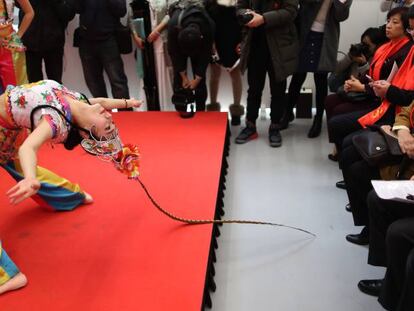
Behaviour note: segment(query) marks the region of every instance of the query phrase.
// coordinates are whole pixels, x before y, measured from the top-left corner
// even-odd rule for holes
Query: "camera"
[[[172,97],[172,102],[174,105],[176,110],[180,115],[183,118],[189,118],[193,117],[195,113],[194,111],[194,107],[193,103],[195,103],[195,98],[194,91],[190,89],[181,87],[174,90],[174,93]],[[190,107],[188,112],[188,110],[188,105],[190,105]]]
[[[369,46],[363,43],[359,43],[355,44],[352,44],[349,51],[349,55],[353,57],[359,57],[363,55],[364,56],[368,59],[371,55],[371,50],[370,52]]]
[[[245,25],[250,22],[253,18],[253,14],[247,12],[247,13],[242,14],[237,16],[238,20],[241,25]]]

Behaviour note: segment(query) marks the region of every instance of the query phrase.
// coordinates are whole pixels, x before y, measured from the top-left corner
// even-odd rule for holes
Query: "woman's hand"
[[[25,178],[19,182],[6,193],[9,198],[11,204],[15,205],[24,200],[28,198],[37,193],[40,188],[40,182],[35,178]]]
[[[363,84],[357,79],[353,76],[352,75],[350,79],[345,81],[344,88],[345,91],[348,92],[365,92],[365,85]]]
[[[190,81],[189,80],[189,84],[188,88],[190,88],[192,90],[196,89],[202,79],[201,77],[196,76],[196,78]]]
[[[160,36],[160,32],[156,31],[158,30],[153,30],[147,38],[148,42],[151,43],[157,40]]]
[[[189,88],[190,84],[190,82],[186,74],[185,74],[181,76],[182,78],[182,87],[186,89],[187,88]]]
[[[263,23],[264,25],[264,20],[263,16],[253,11],[247,11],[246,14],[252,14],[253,16],[252,20],[250,20],[250,22],[245,25],[250,28],[255,28],[261,26]]]
[[[371,85],[374,91],[374,92],[378,97],[383,98],[385,97],[389,87],[390,87],[390,83],[384,80],[381,80],[377,81],[373,81]]]
[[[137,108],[141,106],[143,102],[142,100],[138,100],[134,98],[130,98],[132,99],[128,99],[126,100],[127,106],[127,108]]]
[[[145,48],[145,44],[144,40],[139,37],[135,32],[133,35],[133,38],[136,46],[140,49],[141,49],[141,50]]]
[[[398,141],[401,149],[403,153],[408,155],[409,158],[414,159],[414,138],[408,130],[399,130],[398,133]]]

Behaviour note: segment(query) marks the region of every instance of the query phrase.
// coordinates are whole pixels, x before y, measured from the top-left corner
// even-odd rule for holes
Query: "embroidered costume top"
[[[31,126],[30,116],[34,108],[43,105],[53,106],[63,113],[68,120],[72,119],[69,103],[65,99],[65,95],[78,100],[83,100],[83,94],[69,90],[61,84],[51,80],[43,80],[35,83],[16,86],[8,86],[6,90],[6,110],[8,118],[0,123],[0,165],[16,157],[18,146],[19,145],[16,141],[18,135],[25,129],[30,130]],[[53,131],[52,143],[61,143],[65,141],[70,130],[71,125],[53,108],[40,108],[34,114],[34,127],[36,127],[43,117],[49,123]]]

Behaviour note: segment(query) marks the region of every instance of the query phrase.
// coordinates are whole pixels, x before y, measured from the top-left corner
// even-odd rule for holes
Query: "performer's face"
[[[91,119],[93,126],[93,134],[96,138],[101,139],[109,136],[114,132],[115,128],[115,124],[113,123],[112,116],[108,111],[99,104],[93,104],[92,107],[92,114]]]

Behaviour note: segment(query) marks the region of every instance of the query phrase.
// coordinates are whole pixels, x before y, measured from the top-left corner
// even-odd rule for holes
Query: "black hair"
[[[31,131],[35,130],[34,129],[34,113],[39,109],[46,108],[55,110],[71,126],[69,132],[65,141],[63,144],[66,150],[73,150],[76,146],[80,144],[84,138],[81,136],[80,131],[90,135],[89,131],[76,125],[66,117],[62,111],[55,107],[50,105],[39,105],[32,110],[30,117],[31,127]],[[91,104],[87,97],[83,94],[81,94],[84,100],[90,105]]]
[[[375,44],[377,48],[384,43],[388,41],[388,39],[385,35],[384,31],[381,29],[377,27],[370,27],[365,30],[361,36],[361,42],[362,42],[364,37],[368,37],[369,38],[371,42]]]
[[[408,27],[409,29],[409,23],[408,10],[410,10],[406,7],[397,7],[390,10],[387,15],[387,21],[392,17],[396,15],[400,15],[400,18],[402,22],[404,31],[405,32]]]

